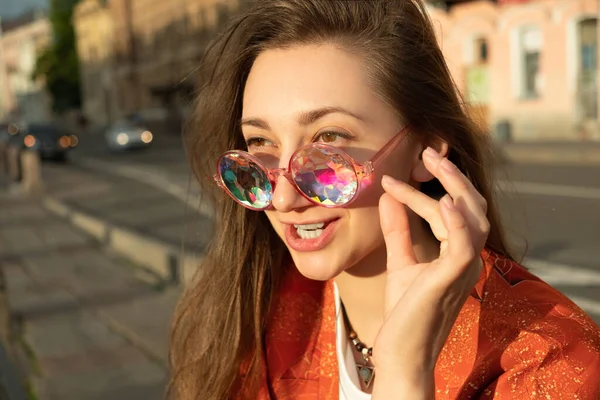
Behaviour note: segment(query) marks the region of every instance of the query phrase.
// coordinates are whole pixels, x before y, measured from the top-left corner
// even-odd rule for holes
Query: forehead
[[[332,45],[307,45],[281,49],[272,49],[262,52],[256,59],[250,72],[244,92],[243,107],[243,118],[252,117],[263,118],[275,123],[289,119],[300,112],[325,107],[343,107],[363,116],[365,112],[376,119],[377,107],[382,102],[373,91],[361,59]]]

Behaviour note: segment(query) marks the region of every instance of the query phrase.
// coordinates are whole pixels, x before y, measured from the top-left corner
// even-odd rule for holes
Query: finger
[[[440,201],[442,218],[448,230],[448,236],[447,243],[443,252],[440,256],[449,266],[448,272],[454,276],[460,275],[471,263],[476,256],[476,252],[473,245],[470,232],[464,217],[455,205],[450,196],[446,195]]]
[[[489,232],[489,224],[486,217],[487,209],[487,202],[483,196],[478,192],[466,176],[449,160],[443,157],[433,149],[427,148],[423,154],[424,163],[426,167],[440,182],[444,187],[449,195],[454,199],[454,203],[460,210],[466,219],[469,226],[476,232],[483,234]]]
[[[447,158],[442,156],[432,148],[428,147],[423,154],[423,159],[426,167],[442,184],[452,198],[456,199],[460,195],[468,194],[470,199],[482,210],[484,214],[487,212],[487,201],[475,188],[470,180]]]
[[[440,212],[440,207],[439,202],[426,195],[407,183],[396,180],[388,176],[384,176],[382,180],[382,185],[385,191],[391,195],[397,201],[406,205],[418,215],[428,222],[436,238],[441,241],[447,238],[447,230],[442,219]]]
[[[391,195],[385,193],[380,197],[379,205],[380,223],[386,246],[388,261],[388,269],[396,265],[400,266],[413,265],[417,263],[413,248],[409,223],[407,214],[403,204],[394,199]]]

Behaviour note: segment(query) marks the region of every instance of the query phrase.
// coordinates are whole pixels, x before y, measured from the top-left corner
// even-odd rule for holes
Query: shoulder
[[[486,250],[482,255],[485,267],[482,276],[475,289],[473,294],[480,303],[480,313],[481,323],[487,323],[495,327],[501,325],[514,330],[526,330],[532,332],[543,332],[547,335],[557,336],[564,341],[586,332],[591,333],[585,337],[600,345],[600,329],[584,311],[566,296],[537,277],[515,261]]]
[[[600,398],[600,383],[597,378],[600,374],[600,329],[589,316],[565,296],[528,271],[516,262],[486,250],[482,255],[486,265],[481,278],[458,318],[440,359],[439,371],[444,375],[450,372],[449,367],[461,362],[463,373],[446,379],[445,390],[474,398],[517,398],[521,399],[540,398],[560,399],[568,395],[571,399],[575,393],[582,398]]]

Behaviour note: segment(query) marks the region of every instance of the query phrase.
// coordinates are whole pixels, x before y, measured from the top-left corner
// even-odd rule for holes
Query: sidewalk
[[[76,226],[93,236],[106,247],[137,263],[150,268],[162,278],[180,281],[186,278],[193,273],[200,257],[212,234],[212,226],[209,217],[200,213],[197,207],[192,207],[166,191],[136,180],[82,168],[76,165],[62,165],[44,164],[43,179],[46,187],[45,206],[55,214],[63,216]],[[194,196],[191,192],[189,198],[191,204]]]
[[[45,162],[42,173],[46,188],[46,195],[60,201],[69,206],[119,225],[124,225],[141,233],[151,235],[176,246],[184,245],[191,251],[201,251],[209,238],[209,229],[201,229],[201,232],[196,232],[199,236],[186,234],[193,229],[204,226],[209,220],[196,212],[168,193],[133,179],[106,174],[97,173],[90,169],[82,169],[74,165],[57,165]],[[194,196],[190,192],[190,200]]]
[[[11,313],[13,330],[27,357],[27,366],[30,377],[28,386],[38,400],[150,400],[163,398],[167,376],[167,357],[169,325],[174,305],[179,295],[179,288],[167,285],[155,276],[115,256],[106,253],[97,241],[75,228],[67,221],[51,213],[35,201],[11,196],[0,189],[0,267],[6,281],[6,294]],[[77,192],[90,194],[90,187],[71,187]],[[109,184],[104,182],[99,187]]]

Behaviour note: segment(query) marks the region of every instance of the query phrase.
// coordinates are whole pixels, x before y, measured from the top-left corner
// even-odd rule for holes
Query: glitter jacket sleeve
[[[481,253],[485,264],[480,278],[460,313],[436,364],[435,377],[436,399],[520,399],[567,399],[600,400],[600,328],[573,302],[513,261],[486,250]],[[265,333],[264,378],[258,399],[316,399],[329,400],[338,399],[339,383],[335,344],[335,311],[332,282],[316,282],[303,278],[293,266],[288,272],[280,289]],[[234,398],[247,398],[241,390]]]
[[[445,347],[443,355],[438,362],[438,373],[447,376],[439,382],[452,382],[447,377],[451,369],[448,365],[456,365],[456,360],[466,358],[473,365],[461,364],[458,381],[464,382],[454,396],[440,398],[515,399],[588,399],[593,400],[600,399],[600,329],[582,310],[566,297],[512,261],[486,251],[483,256],[486,262],[485,276],[478,283],[472,297],[467,301]],[[468,339],[462,342],[463,332],[469,332]],[[461,341],[465,347],[453,346]],[[469,317],[477,322],[469,323]]]

